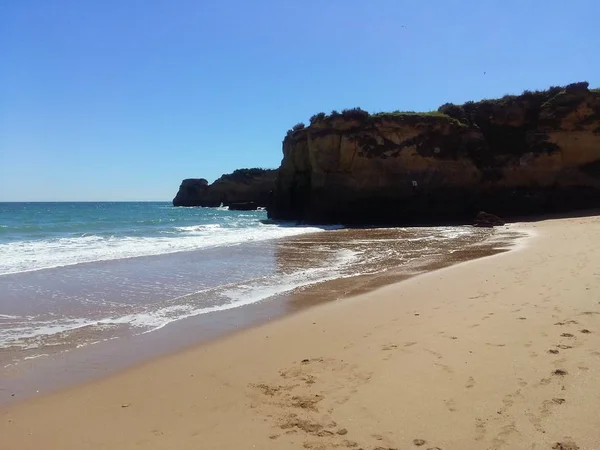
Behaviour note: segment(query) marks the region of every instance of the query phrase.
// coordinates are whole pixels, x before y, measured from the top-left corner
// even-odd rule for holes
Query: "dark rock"
[[[231,203],[227,206],[229,206],[229,210],[246,211],[257,210],[258,206],[259,205],[255,202],[244,202],[240,203]]]
[[[203,197],[206,193],[209,185],[208,180],[200,178],[201,179],[184,179],[181,184],[176,196],[173,201],[174,206],[198,206],[198,199]]]
[[[246,210],[254,209],[267,206],[269,202],[277,174],[277,170],[255,169],[237,169],[233,173],[223,175],[213,183],[209,185],[206,179],[187,179],[182,182],[178,192],[173,201],[173,206],[190,206],[217,207],[221,205],[228,206],[245,204]]]
[[[307,127],[293,131],[283,140],[283,160],[276,180],[273,198],[268,207],[269,217],[278,220],[292,220],[304,223],[339,223],[363,225],[450,223],[467,223],[480,211],[485,209],[504,217],[564,212],[600,206],[600,135],[594,131],[600,128],[600,90],[589,90],[586,83],[576,83],[567,87],[555,87],[539,92],[526,91],[521,95],[456,105],[444,105],[437,113],[387,113],[371,115],[361,110],[350,110],[345,114],[320,115]]]
[[[481,211],[477,215],[474,222],[474,226],[479,227],[487,227],[502,226],[506,223],[500,218],[492,214]]]

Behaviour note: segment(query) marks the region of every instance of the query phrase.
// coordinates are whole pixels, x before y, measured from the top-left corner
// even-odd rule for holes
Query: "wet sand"
[[[597,419],[600,415],[600,217],[587,217],[514,225],[510,229],[534,233],[515,250],[434,271],[357,296],[323,304],[263,325],[141,365],[104,379],[4,408],[0,414],[0,449],[126,449],[199,448],[222,449],[318,449],[351,448],[373,450],[409,448],[470,449],[595,449],[600,441]]]

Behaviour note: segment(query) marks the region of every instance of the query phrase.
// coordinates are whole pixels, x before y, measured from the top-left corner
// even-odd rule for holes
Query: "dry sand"
[[[592,449],[600,447],[600,217],[553,220],[510,227],[534,232],[517,250],[433,272],[353,298],[321,305],[275,322],[136,367],[109,378],[9,407],[0,412],[0,449],[72,449],[365,449]]]

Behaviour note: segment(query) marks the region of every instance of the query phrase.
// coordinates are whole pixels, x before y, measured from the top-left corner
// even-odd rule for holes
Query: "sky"
[[[281,143],[287,129],[317,113],[359,106],[371,112],[394,110],[429,111],[447,102],[459,103],[587,80],[594,87],[600,86],[600,60],[598,56],[600,4],[597,0],[488,0],[371,0],[201,0],[1,0],[0,5],[0,201],[87,201],[172,200],[182,179],[204,177],[211,181],[239,167],[277,168],[282,158]]]

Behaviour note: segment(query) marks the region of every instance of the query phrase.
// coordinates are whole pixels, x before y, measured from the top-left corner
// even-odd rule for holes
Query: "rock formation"
[[[276,170],[255,169],[237,169],[233,173],[224,175],[211,184],[204,179],[185,179],[181,184],[178,192],[173,201],[173,206],[192,206],[217,207],[222,204],[228,206],[233,203],[249,209],[254,209],[267,206],[274,184],[277,172]]]
[[[312,116],[310,126],[296,125],[283,141],[283,158],[275,186],[273,199],[268,209],[270,218],[319,223],[378,224],[443,223],[455,221],[471,221],[480,210],[506,217],[516,215],[563,211],[586,207],[600,206],[600,90],[588,90],[588,83],[577,83],[564,87],[555,87],[539,92],[526,91],[521,95],[456,105],[447,104],[430,113],[384,113],[371,115],[359,109]]]
[[[496,226],[502,226],[506,223],[500,218],[492,214],[481,211],[477,215],[474,222],[474,226],[479,227],[483,227],[490,228]]]
[[[256,202],[244,202],[242,203],[231,203],[227,206],[229,206],[229,210],[246,211],[257,210],[259,206]]]

